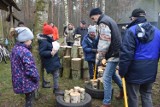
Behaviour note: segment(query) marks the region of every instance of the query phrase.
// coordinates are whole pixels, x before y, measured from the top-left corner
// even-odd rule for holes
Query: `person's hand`
[[[52,50],[51,53],[52,57],[53,56],[57,53],[58,50]]]

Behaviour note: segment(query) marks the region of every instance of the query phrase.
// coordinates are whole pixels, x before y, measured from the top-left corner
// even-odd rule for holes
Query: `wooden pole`
[[[128,107],[128,102],[126,89],[126,84],[124,76],[122,79],[123,89],[124,97],[124,101],[125,107]]]

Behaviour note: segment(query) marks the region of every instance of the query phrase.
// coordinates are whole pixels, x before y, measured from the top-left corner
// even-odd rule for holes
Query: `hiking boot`
[[[104,104],[99,107],[111,107],[111,105],[106,105]]]
[[[115,97],[117,100],[123,99],[124,95],[123,90],[122,90],[118,93],[120,94]]]
[[[62,95],[63,96],[64,95],[64,91],[63,91],[58,88],[54,88],[53,93],[56,95],[54,96]]]
[[[26,100],[25,104],[25,107],[32,107],[32,105],[34,97],[34,92],[33,92],[26,94],[25,102]]]
[[[51,88],[50,83],[51,82],[43,81],[42,84],[42,88]]]

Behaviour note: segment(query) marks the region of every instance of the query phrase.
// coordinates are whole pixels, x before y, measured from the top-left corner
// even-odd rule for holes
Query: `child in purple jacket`
[[[16,94],[25,94],[25,98],[26,104],[25,102],[25,107],[32,107],[32,101],[34,96],[34,92],[37,88],[38,89],[39,76],[35,62],[31,52],[30,51],[31,44],[34,37],[32,32],[26,27],[16,27],[13,32],[15,32],[13,35],[16,39],[17,42],[13,48],[11,54],[11,65],[12,79],[13,89]]]

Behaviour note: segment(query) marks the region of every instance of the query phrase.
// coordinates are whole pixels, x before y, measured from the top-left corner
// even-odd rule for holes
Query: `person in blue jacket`
[[[95,62],[96,55],[97,49],[98,39],[96,35],[96,27],[94,26],[90,26],[88,29],[88,33],[84,38],[82,42],[82,45],[84,53],[85,60],[88,62],[89,69],[90,79],[93,79],[93,73]]]
[[[128,101],[129,107],[139,107],[139,92],[140,94],[142,103],[142,107],[153,107],[151,94],[153,82],[155,82],[157,72],[158,64],[160,49],[160,32],[157,28],[153,26],[148,22],[147,23],[146,15],[145,11],[139,8],[134,10],[133,11],[131,17],[130,17],[132,21],[128,26],[125,35],[123,39],[122,46],[120,52],[120,54],[119,73],[121,77],[125,77],[126,81],[126,85],[128,96]]]

